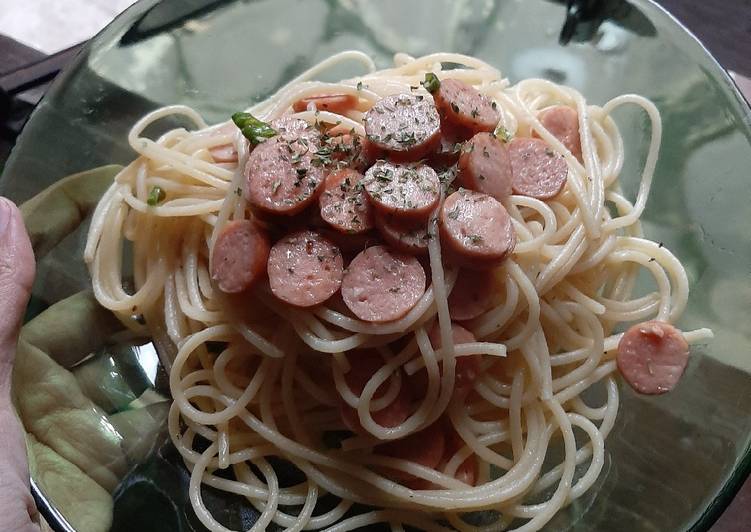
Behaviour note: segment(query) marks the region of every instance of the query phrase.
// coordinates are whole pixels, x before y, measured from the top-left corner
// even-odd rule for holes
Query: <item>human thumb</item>
[[[35,274],[35,265],[33,252],[19,209],[10,201],[0,196],[0,402],[8,398],[11,373],[19,331]]]

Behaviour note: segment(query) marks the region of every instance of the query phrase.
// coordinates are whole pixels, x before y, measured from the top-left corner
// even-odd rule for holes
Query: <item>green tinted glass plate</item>
[[[417,55],[439,50],[472,54],[499,67],[512,82],[529,77],[543,77],[578,88],[591,102],[601,104],[619,94],[635,92],[654,100],[662,113],[665,138],[644,220],[646,235],[669,246],[685,264],[693,290],[681,324],[684,328],[711,327],[717,336],[710,344],[696,347],[684,379],[674,392],[660,398],[639,397],[624,387],[618,421],[607,442],[607,465],[595,489],[560,513],[547,527],[551,530],[673,531],[708,528],[747,474],[751,412],[747,405],[751,392],[751,191],[751,134],[749,110],[724,71],[692,36],[660,8],[645,0],[601,2],[603,9],[593,22],[580,26],[569,44],[561,47],[557,39],[565,18],[565,3],[545,0],[419,0],[278,0],[223,2],[176,0],[160,3],[150,0],[138,3],[102,32],[56,81],[26,127],[0,180],[0,193],[22,202],[69,174],[111,163],[126,164],[133,156],[124,138],[131,124],[144,113],[164,104],[181,103],[193,106],[211,122],[225,120],[231,112],[264,98],[310,65],[339,50],[358,49],[371,54],[379,66],[386,67],[397,50]],[[180,496],[180,471],[168,448],[158,455],[132,451],[127,426],[121,435],[128,468],[151,456],[127,482],[138,487],[138,479],[150,478],[143,490],[119,491],[113,530],[191,530],[197,521],[164,493]],[[163,375],[157,370],[153,348],[120,346],[118,351],[103,349],[74,372],[83,390],[112,416],[144,407],[144,392],[163,389]],[[88,279],[80,257],[85,228],[72,233],[41,261],[34,291],[34,308],[41,309],[87,287]],[[622,177],[626,191],[633,195],[647,145],[647,120],[640,112],[627,110],[616,115],[625,140],[627,158]],[[249,516],[216,497],[218,512],[237,527]],[[358,73],[354,67],[326,74],[333,79]],[[51,486],[46,494],[54,503],[58,495]],[[152,407],[146,419],[161,420]],[[31,385],[15,394],[35,393]],[[81,521],[69,512],[70,522]]]

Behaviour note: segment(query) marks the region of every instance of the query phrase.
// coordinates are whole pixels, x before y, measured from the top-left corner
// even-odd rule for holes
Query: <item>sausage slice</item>
[[[484,131],[492,133],[500,119],[500,114],[494,102],[467,83],[456,79],[445,79],[440,82],[440,87],[433,95],[441,116],[445,122],[454,126],[467,128],[476,133]]]
[[[581,161],[582,156],[578,114],[576,110],[567,106],[560,105],[548,108],[539,113],[538,118],[544,127],[564,145],[575,157]]]
[[[373,210],[365,193],[362,183],[363,175],[353,169],[344,169],[332,172],[326,177],[323,190],[319,198],[319,202],[321,217],[331,226],[344,233],[357,234],[369,231],[373,226]]]
[[[480,365],[481,357],[477,355],[456,357],[455,376],[455,384],[454,393],[464,396],[471,391],[480,372]],[[427,392],[428,381],[426,369],[422,368],[410,377],[410,382],[414,397],[424,397]],[[469,331],[456,323],[452,323],[452,336],[454,345],[476,341],[474,335]],[[439,326],[437,321],[428,334],[429,338],[434,349],[440,349],[442,345]],[[439,368],[442,375],[442,362],[439,362]]]
[[[461,185],[472,190],[488,194],[502,202],[510,196],[512,191],[512,168],[508,148],[490,133],[483,132],[477,134],[464,146],[458,163],[459,171],[458,179]]]
[[[314,201],[322,188],[324,176],[323,157],[317,153],[319,149],[320,136],[315,129],[302,120],[285,118],[272,123],[278,135],[260,144],[252,151],[244,172],[246,178],[245,191],[247,199],[251,205],[265,212],[273,214],[292,215],[297,214]]]
[[[300,112],[307,110],[309,104],[314,103],[317,110],[321,110],[339,114],[343,114],[352,109],[356,108],[359,101],[356,96],[348,94],[332,94],[330,95],[323,95],[306,97],[297,101],[292,105],[293,111]]]
[[[493,306],[497,289],[495,275],[492,270],[482,270],[480,271],[460,271],[455,284],[448,298],[449,311],[452,320],[461,321],[471,320],[481,315]]]
[[[427,222],[423,220],[419,220],[415,222],[407,221],[392,216],[376,213],[375,218],[375,225],[386,243],[401,251],[414,255],[421,255],[428,252],[428,242],[431,237],[428,233],[427,228]]]
[[[445,448],[445,433],[442,421],[438,421],[422,430],[401,439],[382,444],[376,447],[376,453],[412,462],[430,468],[435,469],[442,460]],[[394,470],[389,470],[388,476],[398,481],[421,480],[402,471]]]
[[[377,353],[366,351],[354,351],[347,356],[351,366],[350,371],[345,374],[345,381],[353,394],[360,397],[364,388],[375,373],[385,364]],[[397,426],[404,422],[409,415],[411,406],[411,395],[406,385],[406,380],[402,374],[402,385],[399,392],[394,401],[382,409],[371,413],[373,420],[382,427],[389,428]],[[342,400],[340,404],[340,416],[346,427],[354,432],[361,433],[365,432],[360,423],[357,411]],[[376,391],[372,398],[377,399],[385,394],[389,386],[388,379]]]
[[[377,161],[365,174],[364,186],[370,200],[376,209],[383,213],[403,218],[420,219],[426,219],[437,205],[440,198],[440,181],[435,171],[429,166],[423,164],[413,165],[406,165],[396,164],[385,161]]]
[[[672,390],[684,372],[688,362],[689,350],[688,345],[680,331],[668,323],[654,320],[634,325],[627,330],[618,344],[616,361],[620,372],[633,389],[642,394],[661,394]]]
[[[377,102],[363,117],[367,139],[377,147],[387,152],[395,160],[404,161],[417,160],[434,150],[440,140],[440,119],[434,103],[431,99],[422,95],[410,94],[398,94],[385,97]]]
[[[270,252],[268,260],[268,271],[271,290],[276,297],[285,302],[298,307],[309,307],[324,302],[339,290],[343,275],[343,261],[340,250],[330,241],[315,231],[298,231],[287,236],[275,243]]]
[[[265,232],[249,220],[235,220],[228,223],[220,232],[214,245],[212,257],[211,272],[212,278],[217,284],[221,291],[227,293],[238,293],[247,290],[265,274],[270,245],[268,237]]]
[[[568,166],[563,157],[555,152],[541,139],[516,137],[509,144],[509,149],[512,172],[512,179],[511,184],[514,193],[532,197],[541,200],[553,199],[564,187],[568,176]]]
[[[502,204],[489,195],[461,188],[446,199],[440,211],[440,228],[441,242],[448,259],[461,266],[471,269],[486,269],[496,266],[512,253],[516,242],[516,236],[510,217]]]
[[[415,306],[424,293],[426,286],[426,274],[421,264],[414,257],[404,254],[385,246],[374,246],[366,249],[354,258],[347,269],[342,282],[342,296],[346,305],[359,319],[370,322],[388,322],[402,317]]]

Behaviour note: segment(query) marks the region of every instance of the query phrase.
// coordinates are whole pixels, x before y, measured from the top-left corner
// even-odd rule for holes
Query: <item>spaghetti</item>
[[[689,284],[682,264],[664,247],[644,238],[639,220],[648,196],[660,145],[661,121],[655,105],[638,95],[619,96],[601,107],[588,104],[576,90],[533,78],[511,86],[495,68],[475,58],[445,52],[417,58],[397,53],[394,67],[380,71],[366,54],[344,51],[315,66],[248,111],[265,122],[288,114],[306,121],[334,123],[364,137],[364,112],[387,95],[403,93],[428,94],[419,84],[428,72],[467,83],[497,104],[502,128],[511,136],[539,136],[568,166],[567,187],[549,202],[514,194],[505,202],[517,239],[514,253],[493,271],[500,295],[491,308],[465,324],[478,341],[453,345],[448,297],[462,275],[474,275],[445,263],[440,238],[428,239],[429,287],[407,315],[387,323],[364,322],[333,303],[298,309],[276,299],[264,283],[241,301],[221,294],[211,280],[211,254],[218,236],[231,220],[252,218],[243,190],[249,143],[232,123],[208,126],[195,110],[177,105],[159,109],[138,120],[127,139],[139,157],[118,174],[95,210],[85,251],[97,300],[135,331],[152,336],[168,373],[173,401],[169,417],[169,434],[191,473],[190,499],[197,516],[210,531],[227,530],[209,513],[201,497],[202,484],[245,497],[261,514],[251,531],[275,524],[289,531],[318,529],[340,532],[383,522],[396,531],[408,526],[426,530],[540,530],[555,513],[592,487],[603,468],[605,439],[615,423],[619,398],[615,375],[619,324],[649,319],[676,322],[686,306]],[[625,158],[624,144],[610,113],[627,104],[642,109],[650,120],[652,135],[636,200],[626,199],[617,181]],[[439,423],[449,424],[459,442],[436,468],[376,451],[384,441],[397,442]],[[569,106],[579,114],[581,161],[539,121],[538,112],[553,105]],[[419,370],[427,376],[425,391],[403,422],[389,428],[377,424],[372,415],[393,401]],[[347,384],[347,375],[362,348],[377,353],[382,362],[357,397]],[[359,106],[339,114],[311,107],[294,113],[292,105],[307,97],[329,94],[356,96]],[[470,394],[455,396],[458,359],[479,354],[481,373]],[[366,74],[336,84],[311,81],[322,72],[344,61],[362,64]],[[174,114],[193,121],[196,130],[174,129],[154,141],[142,135],[149,125]],[[338,411],[343,404],[353,409],[363,430],[328,448],[323,439],[345,429]],[[294,465],[305,479],[292,486],[283,486],[273,465],[278,457]],[[651,273],[657,288],[653,292],[632,296],[639,271]],[[593,385],[605,390],[603,404],[589,406],[581,395]],[[126,249],[132,250],[132,293],[124,288]],[[553,468],[545,461],[553,444],[562,446],[563,460]],[[689,343],[709,337],[710,330],[683,333]],[[222,163],[217,151],[229,147],[237,156]],[[376,508],[357,515],[350,511],[356,502]],[[435,322],[441,342],[438,349],[428,336]],[[467,516],[489,509],[481,526]],[[475,463],[472,481],[459,473]],[[328,493],[338,498],[336,505],[324,504]],[[215,473],[230,467],[232,478]],[[151,202],[154,189],[165,195]]]

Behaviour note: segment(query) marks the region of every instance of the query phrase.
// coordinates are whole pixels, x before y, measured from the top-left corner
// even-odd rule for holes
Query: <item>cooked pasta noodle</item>
[[[497,69],[476,58],[443,52],[418,58],[396,53],[394,67],[380,71],[365,53],[345,52],[323,61],[248,110],[264,122],[290,114],[308,121],[337,123],[363,136],[363,112],[389,94],[416,92],[427,71],[466,82],[498,104],[502,126],[513,136],[537,135],[564,158],[569,170],[566,188],[549,202],[513,194],[506,204],[518,239],[515,251],[494,273],[502,296],[495,305],[467,325],[478,341],[454,346],[447,301],[458,277],[467,273],[444,262],[439,238],[429,239],[430,286],[409,313],[394,322],[370,323],[357,319],[332,303],[302,310],[275,300],[266,283],[244,297],[241,303],[220,293],[211,283],[211,254],[218,235],[229,221],[252,217],[242,191],[249,150],[246,138],[230,123],[208,126],[196,111],[178,104],[151,112],[134,125],[127,140],[138,157],[119,173],[95,210],[85,251],[97,300],[135,330],[154,337],[169,375],[173,402],[169,417],[169,434],[191,473],[190,500],[199,519],[210,531],[226,530],[205,507],[201,494],[202,484],[245,497],[261,514],[251,530],[264,530],[273,523],[289,531],[319,529],[340,532],[382,523],[399,532],[406,526],[429,530],[539,530],[559,510],[592,488],[603,468],[605,441],[615,422],[619,403],[615,357],[621,324],[653,318],[675,323],[687,305],[688,281],[682,264],[664,247],[644,238],[639,220],[648,197],[661,139],[661,118],[655,106],[643,97],[625,94],[597,107],[572,88],[533,78],[511,86]],[[440,419],[448,419],[463,445],[437,469],[372,451],[376,444],[417,433]],[[651,125],[651,138],[636,199],[625,197],[618,180],[627,152],[611,113],[624,105],[644,111]],[[411,375],[424,368],[428,379],[425,393],[404,423],[388,428],[378,424],[371,415],[394,400]],[[552,105],[567,105],[578,112],[582,151],[580,162],[537,118],[538,111]],[[352,360],[344,353],[365,346],[376,351],[384,363],[356,397],[344,380]],[[309,108],[295,114],[290,106],[304,97],[346,93],[359,98],[360,106],[343,115]],[[454,397],[457,358],[480,354],[483,372],[470,395]],[[365,433],[344,438],[339,449],[324,446],[324,434],[346,429],[337,412],[342,401],[354,409]],[[313,81],[318,74],[345,61],[364,67],[362,76],[337,83]],[[175,129],[154,140],[142,136],[149,125],[177,114],[191,121],[196,129]],[[272,457],[285,459],[302,473],[304,481],[294,486],[281,485]],[[476,485],[467,485],[454,475],[473,456],[479,467]],[[650,273],[657,288],[651,293],[632,295],[639,271]],[[229,145],[237,152],[237,162],[215,162],[210,150]],[[593,385],[604,389],[604,403],[586,404],[582,394]],[[472,526],[468,514],[489,509],[494,520]],[[443,348],[433,348],[427,332],[437,320]],[[562,462],[550,467],[548,450],[555,445],[562,449]],[[712,334],[704,329],[684,334],[689,342],[701,341]],[[412,489],[404,478],[429,480],[429,489]],[[342,499],[334,508],[318,504],[327,493]],[[156,186],[166,194],[155,206],[148,195]],[[353,503],[367,504],[373,510],[353,515]],[[231,468],[232,480],[215,472]],[[577,443],[575,431],[587,441]]]

